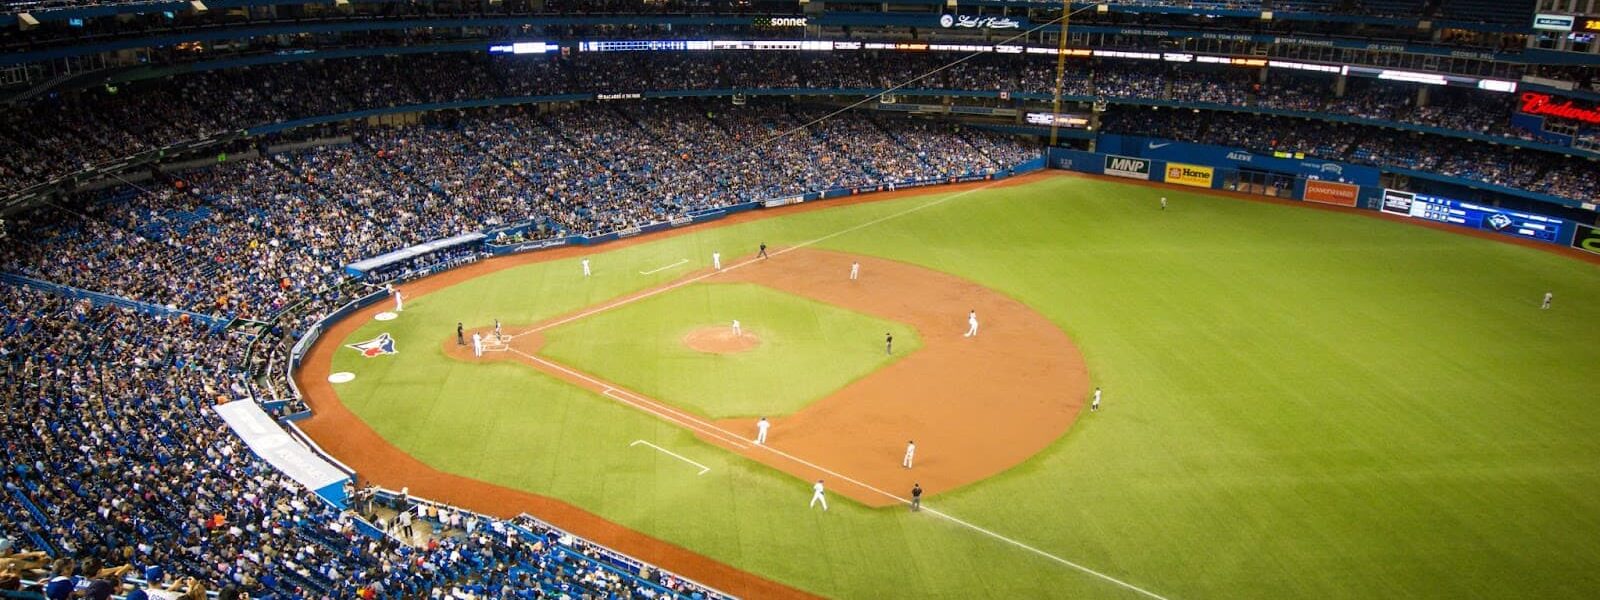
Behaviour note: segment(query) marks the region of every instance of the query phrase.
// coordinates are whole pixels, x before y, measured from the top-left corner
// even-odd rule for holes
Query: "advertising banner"
[[[1415,194],[1404,191],[1389,189],[1385,189],[1383,195],[1383,202],[1380,208],[1381,212],[1405,216],[1410,216],[1411,208]]]
[[[1165,182],[1195,187],[1212,188],[1214,176],[1214,169],[1210,167],[1181,163],[1169,162],[1165,169]]]
[[[1148,159],[1115,155],[1106,155],[1104,161],[1104,174],[1144,180],[1149,180],[1151,163]]]
[[[1571,245],[1575,248],[1600,255],[1600,229],[1589,225],[1577,224],[1574,238]]]
[[[215,406],[214,409],[255,454],[292,479],[313,491],[341,483],[349,477],[345,473],[295,440],[254,402],[246,401],[235,401]]]
[[[1289,154],[1277,156],[1228,147],[1114,134],[1104,134],[1099,137],[1099,150],[1106,152],[1191,164],[1203,164],[1222,169],[1264,170],[1330,181],[1361,185],[1379,185],[1379,169],[1370,166],[1348,164]]]
[[[1350,207],[1356,207],[1360,186],[1316,180],[1307,180],[1303,194],[1302,199],[1308,201]]]

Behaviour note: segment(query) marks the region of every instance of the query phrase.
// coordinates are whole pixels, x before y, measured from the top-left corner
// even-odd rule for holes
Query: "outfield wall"
[[[1050,148],[1048,158],[1050,168],[1199,188],[1247,192],[1285,199],[1380,211],[1394,215],[1487,231],[1515,238],[1576,248],[1600,254],[1600,230],[1567,219],[1525,211],[1508,209],[1416,191],[1381,187],[1376,169],[1327,161],[1262,156],[1239,150],[1178,142],[1158,142],[1132,136],[1105,135],[1110,147],[1128,154]],[[1264,194],[1236,183],[1252,171],[1272,176],[1287,184]],[[1158,153],[1169,158],[1152,158],[1149,153]]]

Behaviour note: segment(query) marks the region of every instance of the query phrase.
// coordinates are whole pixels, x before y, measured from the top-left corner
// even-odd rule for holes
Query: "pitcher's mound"
[[[730,326],[715,326],[698,328],[683,337],[682,342],[685,346],[700,352],[719,354],[729,354],[749,351],[759,346],[761,342],[758,336],[747,330],[741,335],[735,336]]]

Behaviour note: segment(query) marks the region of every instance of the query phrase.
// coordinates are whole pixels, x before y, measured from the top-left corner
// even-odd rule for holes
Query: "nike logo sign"
[[[1165,147],[1171,145],[1171,142],[1165,143],[1157,143],[1151,142],[1147,144],[1149,149],[1157,149]]]

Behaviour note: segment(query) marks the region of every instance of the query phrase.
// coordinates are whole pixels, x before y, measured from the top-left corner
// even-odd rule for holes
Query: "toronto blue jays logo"
[[[386,333],[382,333],[377,338],[363,342],[347,345],[347,347],[354,349],[361,353],[363,357],[372,358],[380,355],[397,354],[395,343],[390,334]]]

